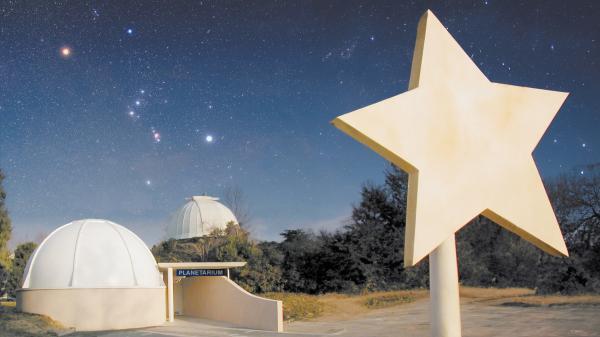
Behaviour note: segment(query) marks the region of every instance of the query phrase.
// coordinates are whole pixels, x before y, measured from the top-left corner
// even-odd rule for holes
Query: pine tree
[[[361,203],[353,208],[351,223],[346,228],[351,254],[367,279],[365,284],[360,286],[370,289],[383,289],[417,287],[427,286],[427,261],[424,261],[417,266],[405,269],[403,262],[404,254],[404,239],[407,199],[408,175],[392,165],[386,172],[385,184],[381,186],[370,184],[365,185],[361,193]]]

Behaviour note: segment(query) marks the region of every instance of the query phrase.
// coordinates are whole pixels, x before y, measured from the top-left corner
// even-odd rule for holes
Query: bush
[[[271,291],[280,291],[282,287],[281,271],[279,266],[282,258],[280,253],[269,243],[256,243],[249,238],[248,232],[241,228],[236,224],[230,223],[224,231],[216,230],[208,236],[177,240],[171,239],[156,244],[151,250],[158,262],[202,262],[215,261],[219,262],[240,261],[246,261],[247,265],[242,268],[231,269],[231,278],[248,291],[256,293]]]

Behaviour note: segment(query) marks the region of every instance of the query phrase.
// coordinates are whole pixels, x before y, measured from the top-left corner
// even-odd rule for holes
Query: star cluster
[[[485,1],[459,1],[419,2],[409,1],[219,2],[215,1],[165,2],[89,2],[47,3],[5,2],[0,5],[0,42],[0,77],[0,166],[7,175],[8,208],[14,223],[16,239],[32,238],[61,224],[82,217],[108,218],[136,229],[149,244],[162,237],[162,225],[187,196],[205,193],[220,197],[228,187],[237,186],[245,192],[254,216],[255,235],[274,240],[283,229],[295,226],[317,226],[348,216],[364,180],[381,180],[386,162],[328,125],[331,118],[407,90],[417,21],[427,8],[432,9],[489,79],[496,82],[566,91],[571,94],[533,155],[544,177],[566,172],[586,173],[585,165],[599,161],[600,89],[599,8],[594,1]]]

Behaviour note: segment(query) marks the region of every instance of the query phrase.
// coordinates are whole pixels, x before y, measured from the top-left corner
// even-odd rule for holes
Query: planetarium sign
[[[176,276],[183,277],[188,277],[209,276],[227,276],[227,269],[178,269],[176,273]]]

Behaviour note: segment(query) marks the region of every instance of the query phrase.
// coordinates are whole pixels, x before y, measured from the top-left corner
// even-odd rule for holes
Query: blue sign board
[[[196,277],[201,276],[227,276],[227,269],[177,269],[176,272],[176,276]]]

